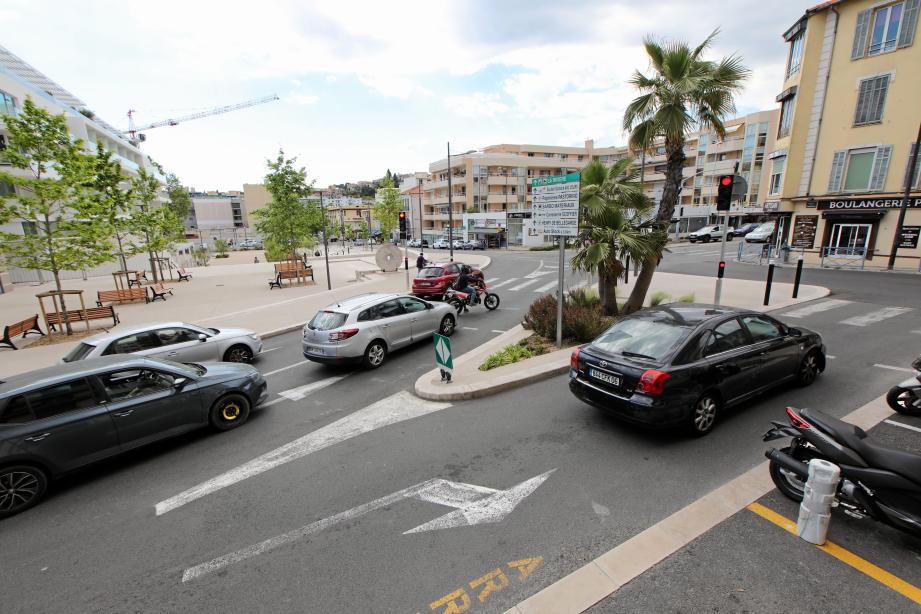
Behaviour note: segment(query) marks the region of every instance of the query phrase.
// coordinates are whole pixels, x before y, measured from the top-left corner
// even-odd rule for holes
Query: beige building
[[[254,211],[264,207],[271,201],[271,196],[263,184],[243,184],[243,193],[242,204],[244,225],[249,228],[254,228],[256,220],[253,215]]]
[[[788,44],[785,79],[777,99],[781,106],[776,143],[769,153],[771,183],[779,200],[777,240],[804,251],[806,261],[835,266],[885,266],[890,254],[903,192],[907,183],[909,160],[921,119],[921,44],[916,45],[920,0],[881,2],[870,0],[836,0],[811,8],[783,35]],[[921,254],[917,234],[921,223],[921,188],[917,168],[895,267],[918,271]]]

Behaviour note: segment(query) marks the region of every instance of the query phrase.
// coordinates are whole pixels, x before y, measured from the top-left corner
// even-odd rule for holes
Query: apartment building
[[[407,227],[409,231],[409,238],[414,239],[422,237],[422,216],[421,209],[423,193],[422,181],[426,178],[422,178],[417,178],[413,186],[405,189],[401,189],[401,196],[402,210],[407,213]]]
[[[836,266],[885,266],[890,254],[903,194],[908,182],[910,154],[915,148],[921,114],[918,102],[921,97],[921,44],[916,45],[920,0],[879,1],[871,0],[836,0],[821,4],[809,10],[783,34],[788,46],[785,75],[779,96],[780,116],[775,143],[767,155],[770,165],[770,197],[778,199],[778,241],[803,251],[806,261]],[[921,257],[917,233],[921,225],[921,169],[915,169],[904,227],[898,237],[896,268],[918,270]]]

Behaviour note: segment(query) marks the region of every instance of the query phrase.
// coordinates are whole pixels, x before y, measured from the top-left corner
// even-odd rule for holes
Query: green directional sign
[[[449,371],[453,370],[453,362],[450,338],[434,332],[433,337],[436,361],[440,368]]]

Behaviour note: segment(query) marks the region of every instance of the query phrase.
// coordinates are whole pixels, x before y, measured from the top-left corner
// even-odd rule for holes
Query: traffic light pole
[[[715,285],[714,304],[719,306],[721,296],[722,280],[725,269],[725,249],[727,236],[729,215],[730,211],[726,210],[722,219],[722,233],[720,247],[720,255],[718,269],[718,274]],[[739,164],[737,161],[734,166],[733,177],[733,188],[734,186],[735,177],[738,172]]]

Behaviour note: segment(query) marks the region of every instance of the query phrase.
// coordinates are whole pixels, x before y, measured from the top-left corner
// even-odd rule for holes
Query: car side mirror
[[[203,342],[207,341],[208,336],[202,333],[199,333],[198,338],[199,342]]]
[[[189,378],[183,377],[175,377],[173,381],[173,386],[177,391],[182,390],[183,387],[189,382]]]
[[[431,303],[426,302],[425,305],[426,309],[429,310],[433,309],[434,307],[435,306]]]
[[[788,330],[788,334],[793,337],[801,337],[803,333],[802,332],[802,331],[796,328],[791,328],[789,329]]]

